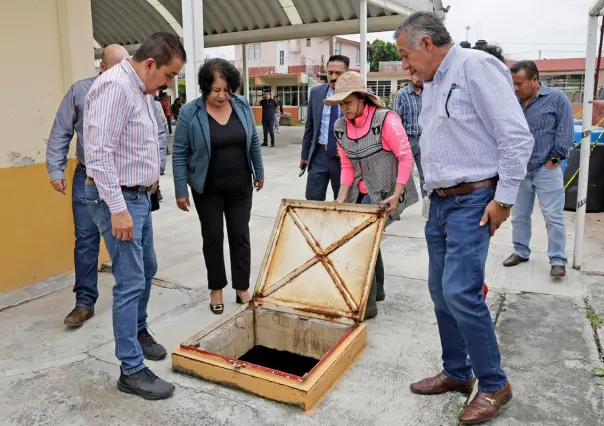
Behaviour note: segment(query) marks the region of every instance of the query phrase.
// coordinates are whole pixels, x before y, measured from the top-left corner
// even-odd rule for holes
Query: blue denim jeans
[[[76,166],[72,187],[72,211],[74,220],[75,240],[74,258],[75,274],[75,284],[73,290],[76,296],[76,307],[81,307],[89,309],[93,309],[98,298],[98,261],[101,237],[98,228],[95,224],[87,207],[85,189],[86,169],[81,163]]]
[[[501,357],[490,313],[483,296],[484,273],[490,240],[489,223],[480,228],[479,223],[486,206],[494,197],[495,188],[478,189],[470,194],[454,197],[440,197],[432,192],[429,215],[425,230],[429,256],[429,290],[434,304],[442,348],[443,373],[452,379],[461,381],[470,379],[474,374],[478,379],[478,387],[480,392],[493,393],[504,388],[507,378],[500,366]]]
[[[531,235],[531,219],[536,195],[538,197],[541,209],[545,219],[548,238],[548,255],[551,265],[567,265],[565,220],[563,212],[565,201],[565,194],[563,182],[563,174],[561,168],[547,168],[543,166],[535,171],[528,174],[520,186],[516,201],[512,210],[513,241],[515,253],[522,258],[528,259],[531,252],[529,246]]]
[[[86,192],[88,207],[96,224],[104,239],[112,262],[112,270],[115,280],[113,291],[113,326],[116,349],[116,357],[121,361],[123,374],[129,375],[144,368],[142,349],[137,340],[137,333],[147,327],[147,307],[152,285],[152,279],[158,268],[153,243],[153,233],[149,195],[128,190],[122,191],[134,225],[133,239],[123,242],[112,235],[111,213],[105,202],[100,199],[98,190],[94,183],[86,183]]]

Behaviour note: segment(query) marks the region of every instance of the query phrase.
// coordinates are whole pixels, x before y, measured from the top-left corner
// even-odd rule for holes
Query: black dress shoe
[[[156,361],[162,360],[167,357],[167,352],[165,348],[154,339],[149,332],[147,328],[138,333],[137,339],[142,349],[144,357],[149,360]]]
[[[174,385],[161,379],[154,374],[149,368],[145,367],[144,369],[132,374],[128,375],[121,373],[120,377],[117,383],[117,388],[123,392],[138,395],[145,399],[152,400],[156,400],[165,399],[169,397],[174,393],[175,387]]]

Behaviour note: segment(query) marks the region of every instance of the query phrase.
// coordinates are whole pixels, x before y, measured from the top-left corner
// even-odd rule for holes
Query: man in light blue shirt
[[[76,297],[75,307],[64,320],[64,324],[71,327],[79,327],[94,315],[94,308],[98,295],[98,259],[100,247],[100,234],[89,213],[85,199],[85,185],[86,173],[83,132],[84,108],[86,95],[98,75],[74,82],[60,104],[47,144],[46,163],[52,187],[58,192],[66,196],[67,186],[64,170],[67,166],[67,157],[74,132],[77,136],[76,154],[77,162],[71,187],[72,195],[72,209],[76,239],[74,250],[75,282],[73,290]],[[124,58],[130,56],[123,46],[113,44],[104,48],[100,68],[101,73],[116,65]],[[158,129],[161,153],[161,170],[165,169],[166,140],[164,127],[160,120],[160,114],[157,113]]]
[[[490,313],[483,295],[484,271],[491,236],[509,216],[521,182],[524,178],[534,142],[523,113],[514,95],[512,79],[508,68],[496,58],[484,52],[455,45],[443,23],[433,13],[417,12],[406,19],[394,34],[404,69],[424,80],[420,124],[422,131],[420,145],[426,190],[430,193],[430,209],[425,231],[429,255],[428,286],[434,305],[441,340],[443,365],[442,373],[410,385],[413,393],[428,395],[457,391],[471,393],[477,377],[478,393],[459,415],[460,424],[480,423],[493,418],[512,397],[511,387],[501,366],[501,356]]]
[[[531,252],[529,246],[531,234],[531,220],[535,199],[539,198],[539,203],[545,219],[548,237],[548,255],[551,267],[550,275],[555,278],[565,277],[567,260],[566,245],[566,234],[564,212],[565,194],[562,171],[560,167],[561,160],[565,159],[572,145],[574,133],[572,105],[564,92],[548,87],[539,81],[539,72],[534,61],[519,61],[511,67],[515,90],[531,131],[535,139],[535,145],[527,169],[527,174],[520,187],[517,199],[512,212],[512,218],[514,253],[504,261],[503,265],[509,267],[528,261]]]
[[[306,196],[307,200],[325,201],[328,186],[330,181],[335,200],[339,192],[341,167],[340,160],[337,154],[337,147],[333,127],[335,121],[342,116],[338,105],[325,106],[322,101],[333,94],[335,90],[335,84],[339,77],[349,69],[349,58],[341,55],[330,56],[327,67],[328,84],[319,85],[312,88],[309,97],[306,122],[302,145],[300,168],[308,166],[308,174],[306,190]]]

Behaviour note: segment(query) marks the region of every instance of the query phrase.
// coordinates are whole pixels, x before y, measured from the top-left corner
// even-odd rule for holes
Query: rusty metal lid
[[[385,211],[379,206],[293,200],[283,200],[260,272],[252,301],[253,305],[352,325],[363,320],[365,309],[386,217]]]

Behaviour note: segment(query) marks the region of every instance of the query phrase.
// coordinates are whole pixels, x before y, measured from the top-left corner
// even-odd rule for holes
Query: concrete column
[[[330,58],[331,56],[335,55],[335,48],[336,38],[335,36],[331,36],[330,38],[329,36],[329,54]]]
[[[365,83],[367,80],[368,67],[367,58],[367,0],[361,0],[360,3],[360,70],[361,74],[365,80]]]
[[[57,0],[57,14],[58,18],[61,55],[61,59],[63,67],[63,84],[65,92],[74,82],[81,79],[89,77],[95,74],[95,66],[94,59],[92,19],[91,12],[91,0]]]
[[[203,18],[203,0],[182,0],[183,26],[183,35],[185,48],[188,58],[185,68],[187,102],[191,101],[201,95],[197,83],[197,72],[205,60],[204,41]]]
[[[243,72],[243,89],[244,95],[249,101],[249,90],[250,86],[249,81],[249,73],[248,54],[247,49],[248,51],[248,45],[243,43],[242,47],[243,57],[242,56]]]
[[[179,97],[178,82],[178,74],[174,79],[174,90],[173,88],[174,94],[174,100]]]
[[[595,81],[595,66],[597,50],[598,36],[598,16],[588,16],[586,58],[586,66],[585,75],[582,128],[583,136],[581,143],[581,149],[576,214],[575,239],[574,244],[573,267],[580,270],[583,250],[588,182],[593,106],[593,97]]]

